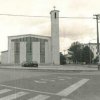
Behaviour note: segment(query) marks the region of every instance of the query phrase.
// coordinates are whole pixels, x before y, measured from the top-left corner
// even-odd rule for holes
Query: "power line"
[[[22,17],[50,17],[48,16],[36,16],[26,15],[22,15],[10,14],[0,14],[0,16],[9,16]]]
[[[0,16],[9,16],[22,17],[35,17],[46,18],[50,18],[50,16],[36,16],[26,15],[22,15],[10,14],[0,14]],[[64,18],[69,19],[93,19],[93,17],[58,17],[61,18],[63,18],[66,19]]]
[[[61,18],[65,18],[76,19],[93,19],[93,17],[58,17]]]

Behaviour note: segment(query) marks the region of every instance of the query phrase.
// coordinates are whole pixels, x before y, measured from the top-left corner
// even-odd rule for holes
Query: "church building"
[[[32,61],[36,61],[40,64],[50,64],[59,65],[60,63],[59,46],[59,11],[54,9],[50,12],[51,18],[51,36],[42,36],[30,34],[25,35],[9,36],[8,39],[8,50],[6,51],[1,52],[1,63],[4,64],[21,64],[21,63],[26,61],[28,62]]]

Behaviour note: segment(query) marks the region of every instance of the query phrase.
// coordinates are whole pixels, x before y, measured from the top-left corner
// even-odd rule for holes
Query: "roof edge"
[[[51,36],[45,36],[41,35],[29,34],[23,34],[21,35],[17,35],[9,36],[7,37],[12,37],[25,36],[37,36],[44,37],[51,38]]]

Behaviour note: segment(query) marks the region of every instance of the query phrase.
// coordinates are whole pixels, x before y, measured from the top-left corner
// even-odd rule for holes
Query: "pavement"
[[[28,68],[19,66],[0,66],[0,100],[100,100],[100,71],[97,70],[97,66],[83,65],[76,65],[56,66],[45,66],[41,65],[36,69],[32,68]],[[67,67],[68,69],[69,67],[72,72],[71,72],[65,68]],[[46,71],[51,68],[52,71]],[[91,68],[93,70],[85,70]],[[60,69],[61,68],[63,69],[62,73]],[[60,70],[58,74],[57,68],[58,69]],[[73,69],[77,68],[77,70],[73,70]],[[18,70],[12,70],[14,69],[20,69]],[[54,70],[56,72],[51,72]],[[64,73],[63,71],[68,71]],[[37,70],[41,69],[40,70],[40,71]],[[46,70],[45,72],[43,71]],[[84,67],[84,71],[83,69]],[[93,69],[94,67],[94,71]],[[23,70],[20,70],[21,69]]]
[[[0,72],[0,100],[100,100],[100,74],[98,75],[84,75],[82,74],[83,72],[84,71],[80,72],[82,75],[77,75],[76,73],[51,73],[53,72],[48,73],[48,71],[46,72],[39,72],[31,70],[8,70],[10,69],[5,70],[1,69]],[[84,73],[89,73],[87,72],[86,72]]]

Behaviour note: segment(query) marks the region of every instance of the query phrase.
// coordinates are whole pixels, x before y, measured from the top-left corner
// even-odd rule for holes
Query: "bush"
[[[65,56],[61,53],[60,54],[60,64],[62,65],[66,64],[66,60]]]

